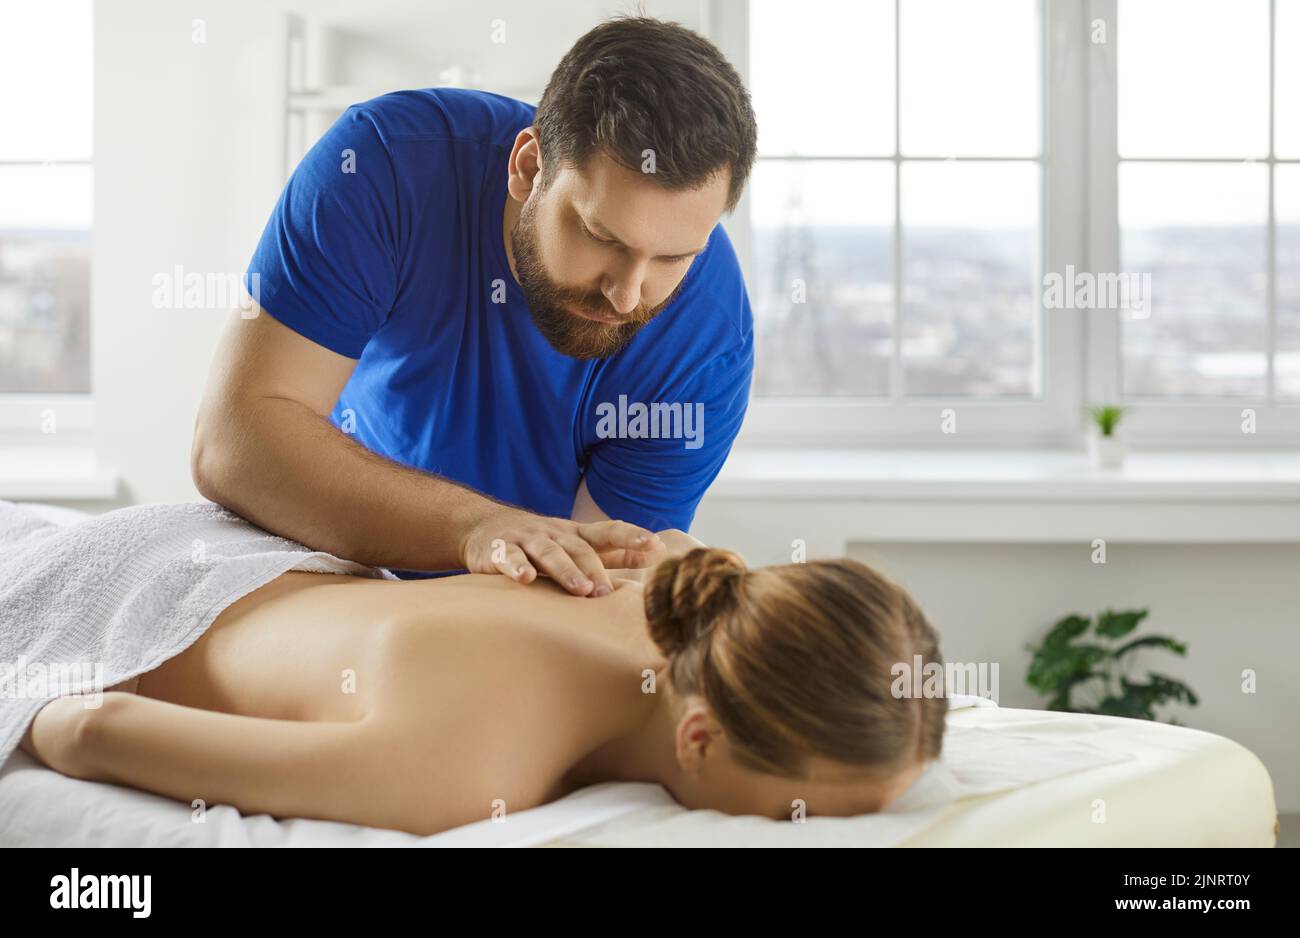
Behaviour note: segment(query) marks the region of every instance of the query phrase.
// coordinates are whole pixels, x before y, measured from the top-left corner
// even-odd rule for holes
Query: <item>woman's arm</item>
[[[102,707],[88,710],[75,698],[60,698],[43,707],[24,740],[24,748],[58,771],[78,778],[127,785],[185,801],[232,805],[242,812],[327,819],[427,834],[463,823],[464,808],[480,790],[472,773],[420,764],[420,741],[383,732],[365,722],[306,722],[246,717],[187,707],[131,694],[104,693]],[[485,805],[471,820],[488,813]]]

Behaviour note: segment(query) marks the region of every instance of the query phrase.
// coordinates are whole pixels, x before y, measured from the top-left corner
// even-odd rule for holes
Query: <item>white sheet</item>
[[[1079,741],[1133,757],[1129,760],[1027,786],[1001,795],[961,800],[950,807],[934,825],[902,844],[906,846],[1055,846],[1272,847],[1277,843],[1278,823],[1274,789],[1269,773],[1257,756],[1231,739],[1196,729],[1140,720],[1003,708],[950,714],[950,726],[978,727],[993,736],[1016,734],[1043,740]]]
[[[14,753],[0,775],[0,847],[86,846],[161,847],[283,847],[520,846],[540,844],[626,813],[673,802],[659,785],[612,783],[586,788],[554,804],[508,816],[502,824],[488,820],[429,837],[335,822],[299,818],[278,820],[266,815],[243,816],[231,806],[214,805],[199,813],[188,804],[129,788],[68,778],[44,767],[21,751]]]
[[[589,846],[760,847],[895,847],[935,825],[956,803],[1005,793],[1134,759],[1131,753],[1107,750],[1077,739],[1058,739],[1020,732],[998,732],[959,721],[963,713],[975,718],[1000,709],[983,698],[967,698],[950,707],[949,724],[945,735],[943,759],[932,765],[912,787],[884,812],[848,818],[809,817],[798,824],[751,816],[733,816],[713,811],[689,811],[674,803],[641,809],[567,837],[567,843]]]

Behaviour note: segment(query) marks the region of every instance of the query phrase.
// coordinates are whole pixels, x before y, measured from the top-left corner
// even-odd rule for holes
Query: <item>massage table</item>
[[[1122,718],[1003,708],[980,697],[950,699],[943,758],[885,812],[851,818],[813,817],[797,823],[682,809],[657,783],[612,783],[590,786],[552,804],[472,824],[429,837],[310,819],[242,815],[230,805],[211,805],[199,810],[188,804],[130,788],[67,778],[16,750],[0,773],[0,846],[1064,846],[1274,846],[1278,832],[1274,793],[1268,772],[1252,752],[1223,737],[1189,728]],[[54,521],[66,524],[84,515],[73,510],[30,505]]]
[[[955,792],[913,806],[855,818],[810,818],[801,823],[684,810],[658,784],[608,783],[587,788],[549,805],[508,815],[503,823],[487,820],[429,837],[319,820],[240,815],[232,806],[212,805],[200,814],[191,805],[137,790],[64,777],[17,751],[0,774],[0,847],[39,846],[855,846],[1183,846],[1220,847],[1275,846],[1278,829],[1272,782],[1264,766],[1250,751],[1226,738],[1189,728],[1121,718],[982,706],[950,710],[945,749],[957,765],[972,766]]]

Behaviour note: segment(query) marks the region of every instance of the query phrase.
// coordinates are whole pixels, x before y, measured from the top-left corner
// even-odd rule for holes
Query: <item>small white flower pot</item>
[[[1090,456],[1094,466],[1104,469],[1117,469],[1122,467],[1126,449],[1123,439],[1115,433],[1109,436],[1103,435],[1097,427],[1090,427],[1088,435],[1088,445]]]

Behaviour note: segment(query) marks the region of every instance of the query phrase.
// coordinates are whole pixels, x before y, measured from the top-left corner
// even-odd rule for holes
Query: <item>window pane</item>
[[[1122,323],[1123,390],[1127,396],[1261,396],[1265,391],[1267,165],[1249,163],[1205,164],[1131,163],[1119,167],[1122,267],[1129,274],[1150,274],[1150,311],[1146,318],[1125,318]]]
[[[773,155],[890,155],[894,150],[894,0],[864,0],[848,3],[838,0],[804,0],[794,5],[785,0],[753,0],[750,5],[750,86],[758,124],[760,152]]]
[[[900,93],[902,152],[912,155],[949,156],[1027,156],[1039,153],[1039,29],[1036,0],[1003,0],[993,3],[964,0],[902,0],[900,27]]]
[[[1277,287],[1276,295],[1277,313],[1277,353],[1275,361],[1275,375],[1277,396],[1291,400],[1300,400],[1300,165],[1280,165],[1276,167],[1275,186],[1277,235],[1276,243]]]
[[[1268,100],[1269,20],[1267,0],[1119,0],[1118,61],[1119,149],[1122,156],[1223,157],[1264,157],[1268,149]]]
[[[751,186],[754,274],[750,285],[756,332],[755,394],[766,395],[880,396],[888,394],[892,341],[892,241],[894,194],[894,164],[882,161],[816,163],[763,160],[757,165]]]
[[[5,130],[0,136],[0,160],[87,160],[91,154],[92,106],[92,25],[90,0],[41,0],[37,2],[6,2],[0,32],[0,110]]]
[[[1276,0],[1276,34],[1275,91],[1275,152],[1281,157],[1300,158],[1300,0]]]
[[[51,167],[8,167],[0,167],[0,393],[17,392],[83,393],[89,391],[90,168],[85,166]]]
[[[91,168],[83,164],[61,165],[45,165],[0,166],[0,231],[29,228],[52,229],[89,229],[91,219]]]
[[[902,324],[903,332],[904,389],[907,395],[1026,395],[1034,392],[1039,296],[1039,166],[1035,163],[937,161],[903,164],[902,198],[904,279]]]

